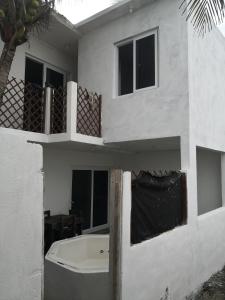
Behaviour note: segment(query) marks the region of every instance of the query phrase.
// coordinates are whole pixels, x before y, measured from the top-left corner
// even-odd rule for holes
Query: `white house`
[[[42,36],[32,38],[30,45],[19,47],[10,76],[16,77],[10,83],[2,104],[0,118],[1,161],[0,168],[0,225],[0,253],[5,259],[0,262],[0,282],[0,300],[17,299],[42,299],[43,257],[43,211],[50,210],[52,215],[68,214],[71,207],[71,201],[78,199],[77,195],[83,191],[88,191],[83,198],[86,203],[79,203],[85,220],[84,231],[88,233],[108,228],[111,224],[113,200],[108,202],[110,195],[110,169],[123,169],[123,189],[118,230],[111,241],[119,240],[117,268],[117,300],[159,300],[168,293],[168,299],[181,300],[194,291],[214,273],[225,265],[225,211],[224,207],[225,195],[224,183],[225,121],[223,114],[225,106],[225,69],[225,40],[217,29],[201,39],[193,30],[192,25],[186,23],[176,0],[135,0],[131,1],[125,0],[74,26],[58,15],[54,16],[50,32]],[[187,175],[187,219],[183,225],[136,245],[131,245],[131,172],[139,170],[151,171],[166,170],[181,171]],[[95,199],[95,189],[103,182],[107,188],[99,205]],[[114,254],[110,253],[111,263]]]

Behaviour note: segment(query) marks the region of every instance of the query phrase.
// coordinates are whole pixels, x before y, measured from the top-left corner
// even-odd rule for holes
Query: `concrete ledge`
[[[17,136],[21,136],[28,141],[33,142],[44,144],[43,143],[49,144],[52,143],[72,142],[81,143],[100,146],[104,146],[104,143],[102,138],[94,137],[80,134],[76,133],[71,134],[71,135],[67,133],[51,134],[50,135],[32,132],[29,132],[21,130],[8,128],[0,128],[0,133],[3,132],[1,133]]]

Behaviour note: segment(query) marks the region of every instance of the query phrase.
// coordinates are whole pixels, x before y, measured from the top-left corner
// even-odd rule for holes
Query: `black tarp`
[[[132,182],[132,199],[131,222],[131,243],[136,244],[156,236],[186,222],[186,213],[187,209],[186,204],[186,177],[184,173],[178,172],[172,172],[162,175],[153,175],[149,172],[141,171]]]

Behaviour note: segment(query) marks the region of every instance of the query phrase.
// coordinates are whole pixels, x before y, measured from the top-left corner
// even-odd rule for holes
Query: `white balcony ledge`
[[[62,87],[58,89],[52,89],[48,87],[44,89],[14,78],[12,78],[8,83],[7,87],[2,100],[0,108],[0,129],[10,134],[22,135],[26,139],[31,142],[44,143],[50,144],[51,143],[73,142],[101,146],[105,145],[101,136],[101,97],[95,93],[90,93],[84,88],[80,87],[74,82],[68,82],[66,87]]]
[[[65,144],[71,143],[71,145],[74,143],[78,143],[82,144],[100,146],[104,146],[104,143],[102,138],[94,137],[80,134],[76,133],[70,135],[67,133],[63,133],[50,135],[38,133],[31,132],[20,130],[8,128],[0,128],[0,133],[8,134],[13,136],[22,136],[26,141],[31,142],[43,144],[57,144],[67,143]]]

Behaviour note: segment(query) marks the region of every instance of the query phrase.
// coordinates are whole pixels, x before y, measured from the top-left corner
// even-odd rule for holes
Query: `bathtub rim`
[[[77,267],[76,264],[71,263],[71,262],[61,258],[57,257],[57,251],[58,245],[63,244],[71,243],[72,241],[80,239],[101,238],[109,238],[109,234],[86,234],[82,235],[66,239],[57,241],[53,243],[45,256],[45,260],[49,261],[59,266],[74,272],[77,273],[85,274],[104,273],[109,273],[109,266],[108,264],[108,268],[87,268],[85,269]]]

